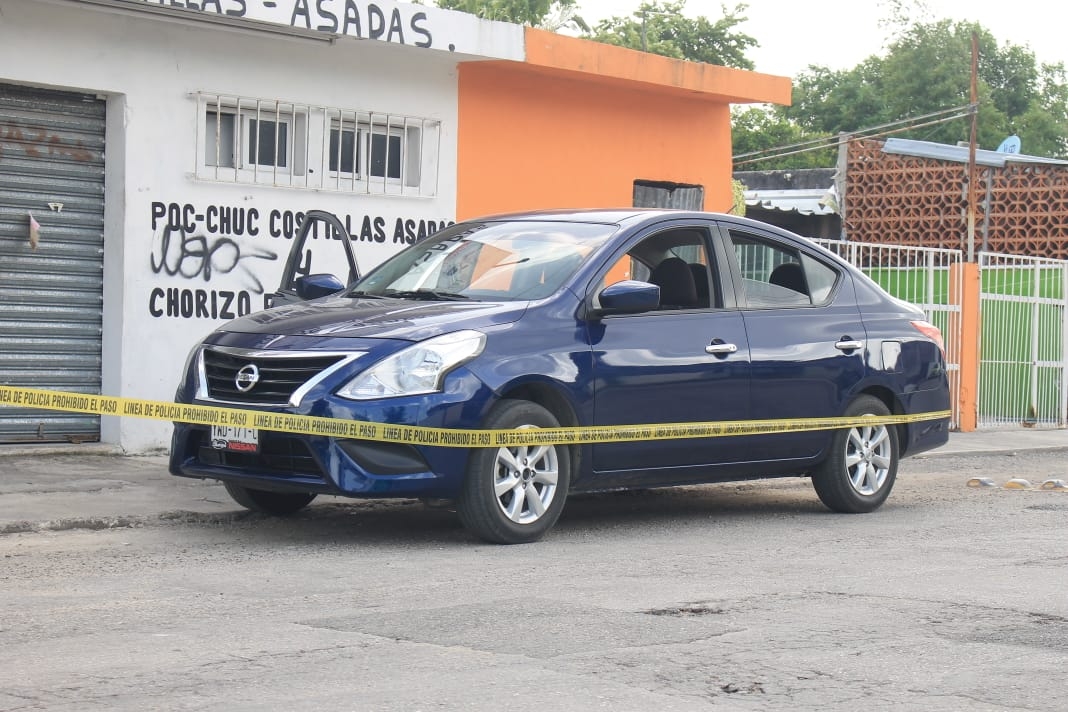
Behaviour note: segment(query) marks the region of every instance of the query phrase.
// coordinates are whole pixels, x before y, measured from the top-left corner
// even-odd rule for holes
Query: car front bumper
[[[178,476],[234,482],[254,489],[311,492],[351,497],[413,497],[452,498],[460,491],[470,452],[467,448],[433,446],[309,435],[262,430],[259,434],[259,446],[255,452],[237,452],[213,447],[209,426],[175,422],[171,442],[169,471]],[[471,428],[481,421],[492,402],[493,393],[470,373],[462,369],[448,376],[444,391],[427,395],[366,402],[349,401],[332,395],[310,400],[308,407],[293,409],[266,408],[261,410],[307,416],[318,416],[379,423],[446,428]],[[193,405],[217,406],[221,403],[192,400]]]

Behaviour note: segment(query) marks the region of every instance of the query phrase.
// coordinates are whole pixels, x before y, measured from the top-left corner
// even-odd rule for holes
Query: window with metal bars
[[[195,95],[198,107],[198,157],[196,178],[220,182],[269,184],[279,186],[397,195],[432,196],[436,194],[440,125],[438,120],[379,112],[336,108],[200,92]]]
[[[405,146],[402,134],[395,131],[388,133],[366,127],[354,129],[343,129],[339,127],[330,129],[329,170],[333,173],[400,180],[402,176],[402,163]]]
[[[204,167],[216,169],[214,175],[219,178],[219,169],[230,169],[229,173],[223,171],[222,177],[230,177],[235,182],[261,182],[260,177],[274,177],[279,173],[300,176],[306,173],[308,148],[306,139],[309,108],[298,104],[236,98],[228,100],[218,96],[203,106],[203,125]]]

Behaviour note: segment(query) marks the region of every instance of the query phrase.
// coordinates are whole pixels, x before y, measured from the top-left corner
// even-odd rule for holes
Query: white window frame
[[[293,183],[295,179],[303,179],[307,174],[309,108],[298,104],[268,100],[221,96],[209,97],[198,95],[198,121],[197,138],[198,176],[241,183]],[[273,122],[275,126],[275,163],[260,163],[249,158],[253,145],[252,123]],[[232,133],[233,164],[227,165],[223,157],[222,142],[228,133]],[[279,154],[278,126],[284,126],[285,145],[283,153]],[[285,165],[279,165],[278,154],[283,156]],[[215,153],[214,161],[209,153],[214,147]],[[232,126],[232,132],[226,129],[229,122]],[[258,157],[260,148],[257,140],[256,147]],[[221,117],[232,117],[228,122]],[[209,128],[214,128],[214,134],[209,133]]]
[[[248,168],[257,167],[261,170],[272,170],[276,168],[281,171],[289,171],[293,167],[290,158],[291,149],[297,148],[292,144],[296,139],[296,123],[293,117],[281,116],[274,112],[260,115],[241,114],[243,140],[241,161],[242,167]],[[253,121],[258,125],[269,123],[275,126],[274,151],[274,162],[264,162],[258,160],[261,148],[258,132],[253,130]],[[279,148],[279,132],[284,139],[284,145]],[[279,155],[283,163],[279,164]],[[280,132],[279,127],[285,130]]]
[[[323,173],[338,184],[347,184],[351,187],[362,185],[378,184],[384,188],[419,188],[422,172],[423,138],[425,131],[420,124],[407,117],[394,117],[388,114],[371,112],[328,112],[327,117],[329,124],[324,130],[324,148]],[[374,136],[387,136],[382,172],[375,172],[372,165],[372,141]],[[345,133],[354,134],[352,163],[354,170],[345,170],[348,157],[341,152],[344,145],[343,138]],[[392,146],[396,137],[401,156],[397,162],[398,175],[390,175],[389,166],[394,155]],[[337,150],[331,150],[331,144],[336,131],[338,138]],[[337,159],[337,166],[331,166],[331,161]]]
[[[238,131],[235,111],[228,110],[220,110],[213,111],[209,110],[204,114],[205,127],[204,134],[204,150],[202,158],[205,167],[233,169],[239,165],[240,151],[235,149],[235,132]]]
[[[442,132],[441,120],[360,109],[346,109],[197,91],[189,95],[196,103],[196,150],[193,178],[212,182],[267,185],[318,190],[424,198],[437,196]],[[285,165],[256,163],[249,155],[254,140],[251,127],[266,120],[285,127]],[[352,135],[352,166],[338,144],[331,153],[331,136],[334,132],[343,145],[345,133]],[[371,146],[382,136],[386,137],[386,154],[375,153],[382,163],[380,170],[373,170]],[[233,150],[233,165],[228,165],[229,154]]]

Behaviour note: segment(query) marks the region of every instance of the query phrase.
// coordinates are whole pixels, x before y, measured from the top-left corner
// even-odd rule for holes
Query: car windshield
[[[554,293],[575,271],[582,262],[614,233],[617,227],[612,224],[516,221],[464,223],[452,226],[400,252],[353,285],[347,294],[352,297],[377,296],[435,300],[480,300],[505,301],[541,299]]]

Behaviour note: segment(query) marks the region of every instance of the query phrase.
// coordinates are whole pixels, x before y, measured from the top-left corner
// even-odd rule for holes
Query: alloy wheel
[[[529,524],[538,520],[548,509],[556,493],[559,475],[559,463],[555,446],[547,445],[503,447],[497,451],[494,468],[494,495],[501,510],[508,519],[518,524]]]
[[[845,463],[851,485],[858,494],[869,496],[879,491],[887,481],[892,461],[892,445],[887,427],[883,425],[851,428],[846,443]]]

